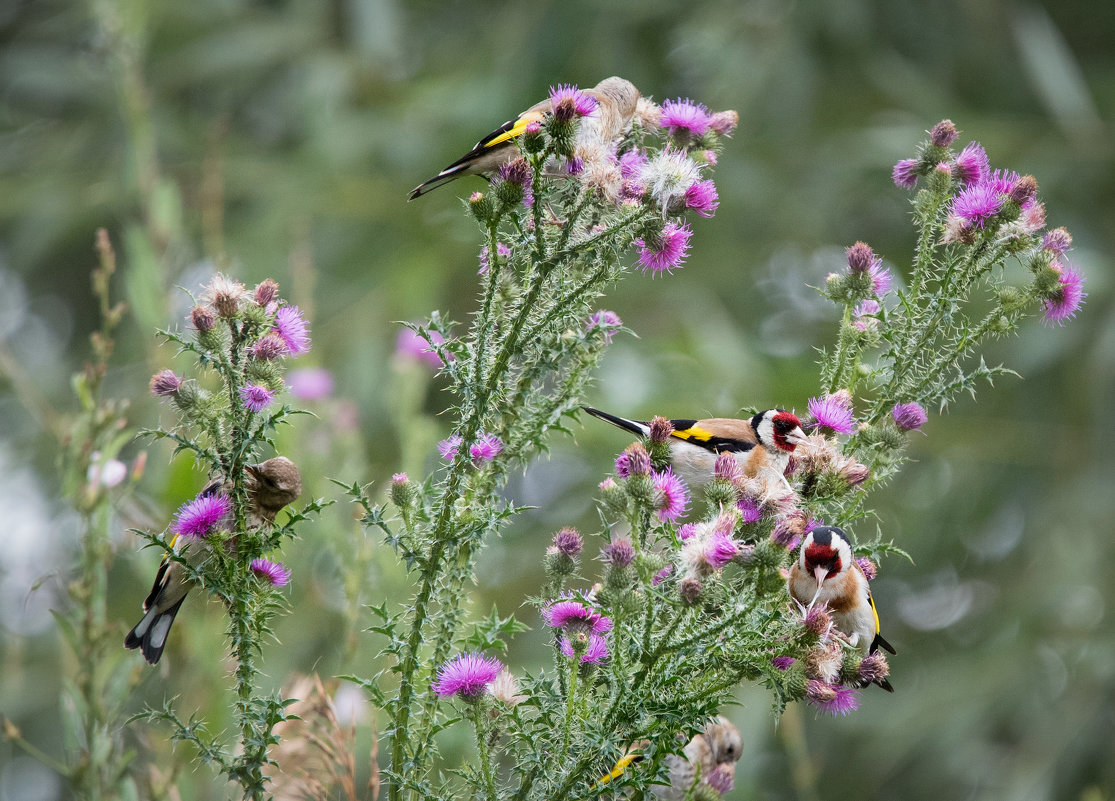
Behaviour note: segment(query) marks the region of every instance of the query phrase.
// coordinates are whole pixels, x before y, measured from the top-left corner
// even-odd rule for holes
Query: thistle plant
[[[141,716],[171,723],[174,739],[194,744],[200,762],[212,764],[241,786],[244,798],[261,799],[267,795],[265,772],[271,747],[278,741],[273,728],[285,719],[288,699],[261,691],[259,662],[272,619],[284,606],[278,589],[290,581],[291,572],[274,557],[295,533],[295,525],[322,508],[323,502],[313,501],[278,524],[275,514],[301,492],[300,477],[292,462],[275,458],[257,465],[264,452],[273,449],[275,431],[297,411],[278,401],[286,361],[310,349],[309,329],[299,309],[284,302],[274,281],[267,279],[250,291],[232,278],[215,275],[190,313],[190,332],[162,331],[163,338],[197,360],[197,377],[180,376],[167,368],[152,376],[151,393],[171,404],[179,415],[176,426],[146,431],[149,437],[174,441],[176,453],[189,452],[200,469],[212,479],[208,487],[180,508],[171,526],[161,533],[135,532],[163,552],[164,566],[145,606],[146,614],[124,644],[142,649],[148,661],[157,663],[166,642],[167,631],[189,586],[199,586],[222,603],[228,617],[226,634],[230,656],[234,660],[236,739],[233,744],[209,733],[203,721],[193,717],[184,723],[170,702]]]
[[[466,204],[482,232],[480,309],[465,335],[436,313],[412,333],[439,362],[455,399],[452,429],[438,447],[445,466],[421,481],[396,473],[388,491],[394,516],[354,485],[348,489],[364,509],[364,523],[382,530],[418,583],[414,597],[401,608],[375,607],[390,664],[363,685],[389,716],[387,781],[389,798],[584,798],[637,789],[670,797],[715,798],[731,787],[731,771],[686,771],[686,787],[671,786],[667,761],[724,706],[741,681],[760,682],[771,691],[775,712],[800,699],[829,714],[846,714],[857,708],[862,687],[886,681],[891,668],[882,654],[854,647],[826,607],[790,603],[785,575],[801,542],[820,524],[853,526],[870,514],[866,497],[900,468],[907,437],[957,396],[1010,370],[986,365],[978,351],[986,339],[1012,333],[1023,317],[1038,311],[1054,325],[1074,315],[1084,297],[1080,275],[1064,258],[1072,239],[1062,228],[1046,232],[1035,179],[991,168],[978,143],[953,152],[957,131],[948,120],[934,127],[916,155],[895,167],[894,182],[912,190],[917,242],[913,267],[899,277],[863,242],[848,248],[847,268],[828,276],[822,292],[843,310],[835,347],[821,356],[819,393],[808,402],[810,441],[798,448],[785,474],[745,472],[732,453],[721,454],[704,487],[689,487],[669,468],[671,422],[656,418],[647,439],[625,449],[599,487],[600,530],[586,535],[562,528],[543,555],[547,581],[532,603],[552,645],[553,669],[512,673],[494,654],[527,624],[493,614],[468,626],[462,610],[479,548],[518,511],[498,494],[510,468],[527,462],[576,410],[594,365],[622,322],[610,311],[588,312],[603,289],[634,268],[657,275],[679,267],[691,243],[687,212],[711,217],[717,204],[715,187],[706,175],[735,119],[684,99],[656,106],[642,99],[628,135],[592,149],[574,149],[578,111],[553,115],[520,138],[520,156],[500,169],[489,191],[474,193]],[[463,718],[473,725],[477,758],[441,777],[435,733]],[[873,580],[881,556],[902,550],[880,536],[862,543],[850,532],[862,576]],[[1021,264],[1022,282],[1007,280],[1007,262]],[[581,564],[589,552],[601,567],[593,574]],[[574,88],[564,87],[571,109],[578,109]]]
[[[390,717],[388,796],[446,797],[447,788],[435,784],[436,735],[453,713],[444,698],[471,694],[447,692],[444,673],[464,639],[464,599],[481,545],[508,522],[517,509],[498,495],[510,470],[544,450],[549,432],[565,430],[600,357],[622,323],[614,313],[592,307],[605,288],[633,270],[660,276],[682,266],[693,236],[686,215],[712,216],[719,200],[708,176],[721,140],[737,123],[734,111],[711,115],[704,107],[684,100],[661,107],[641,99],[628,130],[614,141],[578,137],[579,124],[595,111],[595,101],[573,86],[552,89],[553,114],[528,126],[519,140],[520,154],[499,169],[488,192],[474,192],[466,203],[482,234],[479,311],[463,336],[439,313],[411,329],[438,359],[455,400],[454,425],[438,448],[446,466],[434,476],[418,482],[396,474],[389,488],[398,523],[354,486],[349,488],[365,508],[365,524],[381,527],[418,583],[415,597],[401,612],[381,605],[379,631],[394,664],[365,684]],[[471,641],[481,650],[519,627],[497,618],[478,627]],[[483,749],[480,772],[468,774],[489,798],[498,793],[497,768]],[[488,710],[469,707],[480,744],[494,737]],[[625,255],[634,249],[639,254],[633,265]],[[472,662],[496,668],[478,655]]]

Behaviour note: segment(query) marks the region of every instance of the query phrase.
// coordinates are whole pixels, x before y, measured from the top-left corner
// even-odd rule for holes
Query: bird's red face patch
[[[800,420],[793,413],[782,411],[773,416],[771,420],[773,428],[773,437],[775,445],[780,449],[790,452],[795,451],[796,445],[787,439],[787,435],[794,430],[800,428],[801,424]]]
[[[839,574],[843,569],[842,561],[838,549],[830,545],[825,545],[814,543],[807,546],[804,553],[805,568],[811,573],[818,567],[826,568],[829,578]]]

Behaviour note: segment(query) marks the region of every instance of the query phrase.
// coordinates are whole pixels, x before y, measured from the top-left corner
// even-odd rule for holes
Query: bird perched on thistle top
[[[830,610],[835,628],[846,636],[848,643],[866,655],[872,654],[880,647],[892,654],[896,651],[881,635],[879,619],[866,575],[853,558],[850,541],[842,529],[823,525],[809,532],[802,543],[798,560],[792,567],[788,581],[788,590],[796,602],[809,609],[819,601]],[[889,692],[894,690],[885,677],[873,682]]]
[[[126,636],[124,646],[130,649],[140,648],[148,664],[157,664],[165,646],[170,628],[191,586],[189,573],[185,566],[168,556],[163,557],[151,590],[143,604],[144,616]],[[281,509],[299,497],[302,489],[300,470],[288,458],[279,456],[245,468],[245,487],[249,501],[246,524],[253,529],[271,525]],[[211,517],[204,521],[209,529],[232,526],[228,517],[232,506],[227,500],[233,490],[231,481],[216,479],[204,488],[195,501],[206,505],[194,518],[200,522],[208,513]],[[201,564],[208,552],[205,541],[196,536],[186,536],[182,528],[183,516],[180,512],[178,526],[169,545],[191,565]]]
[[[652,790],[654,797],[668,801],[680,801],[689,797],[696,784],[706,785],[721,795],[733,788],[736,765],[742,754],[742,737],[737,727],[724,716],[717,716],[710,721],[700,733],[696,734],[684,748],[681,755],[670,754],[664,759],[669,771],[669,785],[655,785]],[[597,783],[597,788],[616,779],[631,765],[642,759],[641,749],[646,743],[641,741],[617,762],[616,766]]]
[[[692,488],[702,487],[713,478],[717,456],[722,453],[732,453],[741,466],[745,476],[753,477],[761,472],[769,472],[781,478],[796,447],[807,442],[800,420],[793,414],[781,409],[769,409],[755,415],[749,420],[727,418],[675,419],[669,421],[674,429],[669,438],[671,467]],[[589,407],[582,407],[589,414],[645,438],[650,435],[651,423],[623,418]]]
[[[522,135],[530,123],[543,121],[554,110],[552,98],[548,97],[524,111],[515,119],[507,122],[480,140],[469,152],[411,191],[408,199],[412,200],[463,175],[490,173],[515,159],[519,153],[515,140]],[[627,80],[613,76],[603,80],[591,89],[581,90],[595,101],[597,107],[581,120],[577,133],[577,141],[607,143],[618,138],[632,121],[639,95],[637,88]]]

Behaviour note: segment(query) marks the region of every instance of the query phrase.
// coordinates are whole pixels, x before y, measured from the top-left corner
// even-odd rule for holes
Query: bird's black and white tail
[[[185,598],[185,595],[177,603],[161,612],[153,604],[138,624],[126,635],[124,646],[129,649],[140,648],[145,660],[152,665],[157,664],[163,652],[171,626]]]
[[[588,413],[598,418],[637,435],[644,437],[649,435],[650,427],[648,423],[619,417],[591,407],[582,406],[582,409]]]

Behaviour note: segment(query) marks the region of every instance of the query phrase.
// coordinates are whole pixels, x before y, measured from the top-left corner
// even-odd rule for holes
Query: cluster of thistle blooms
[[[1064,227],[1045,231],[1046,211],[1037,196],[1037,179],[1005,169],[991,169],[989,157],[980,143],[971,141],[957,153],[951,149],[959,134],[952,122],[946,119],[933,127],[915,158],[899,160],[891,173],[896,186],[913,190],[924,180],[925,188],[915,199],[916,214],[930,208],[936,246],[948,246],[953,258],[962,258],[965,251],[982,255],[993,250],[1001,258],[1013,254],[1028,268],[1034,279],[1023,291],[1005,284],[998,287],[1000,305],[1004,315],[1010,316],[1035,302],[1039,303],[1045,323],[1059,325],[1076,314],[1085,297],[1082,274],[1064,258],[1073,241]],[[861,331],[870,331],[878,320],[885,320],[886,308],[880,302],[890,289],[890,277],[867,244],[858,243],[848,250],[848,273],[830,275],[825,289],[834,300],[859,302],[853,314]],[[985,273],[992,264],[980,266]]]
[[[283,387],[284,361],[310,351],[310,331],[299,307],[287,305],[279,295],[278,283],[268,278],[249,291],[242,284],[218,273],[209,282],[189,316],[193,335],[189,340],[176,332],[163,332],[167,339],[198,356],[200,364],[216,376],[217,388],[203,386],[207,379],[185,378],[166,368],[152,376],[149,390],[158,398],[171,401],[179,413],[186,435],[174,434],[176,440],[209,462],[209,470],[227,476],[234,461],[232,452],[246,446],[241,453],[249,455],[265,442],[270,429],[291,410],[285,405],[269,413]],[[185,542],[209,539],[232,526],[233,514],[232,481],[226,481],[219,491],[198,496],[180,507],[169,530]],[[283,586],[290,580],[290,571],[280,563],[262,557],[251,560],[250,570],[272,586]]]
[[[496,224],[505,213],[535,207],[539,179],[546,180],[546,191],[578,194],[577,189],[589,190],[599,201],[598,211],[587,218],[588,227],[594,234],[607,229],[599,214],[612,210],[633,213],[648,211],[632,241],[639,248],[638,267],[654,276],[681,266],[689,252],[692,230],[683,217],[688,212],[711,218],[720,203],[714,182],[703,174],[706,169],[716,164],[722,137],[729,136],[739,122],[736,111],[711,112],[702,104],[683,98],[658,104],[640,97],[629,129],[616,138],[604,139],[598,132],[613,127],[607,120],[581,131],[578,123],[588,116],[617,114],[574,86],[562,85],[550,90],[554,113],[541,122],[530,122],[518,142],[524,156],[500,167],[488,193],[474,192],[468,203],[473,214],[485,226]],[[499,243],[497,257],[505,260],[513,254],[514,244]],[[489,246],[480,253],[481,273],[486,272],[489,260]],[[520,230],[534,228],[538,216],[525,220]],[[559,227],[573,220],[542,220]]]

